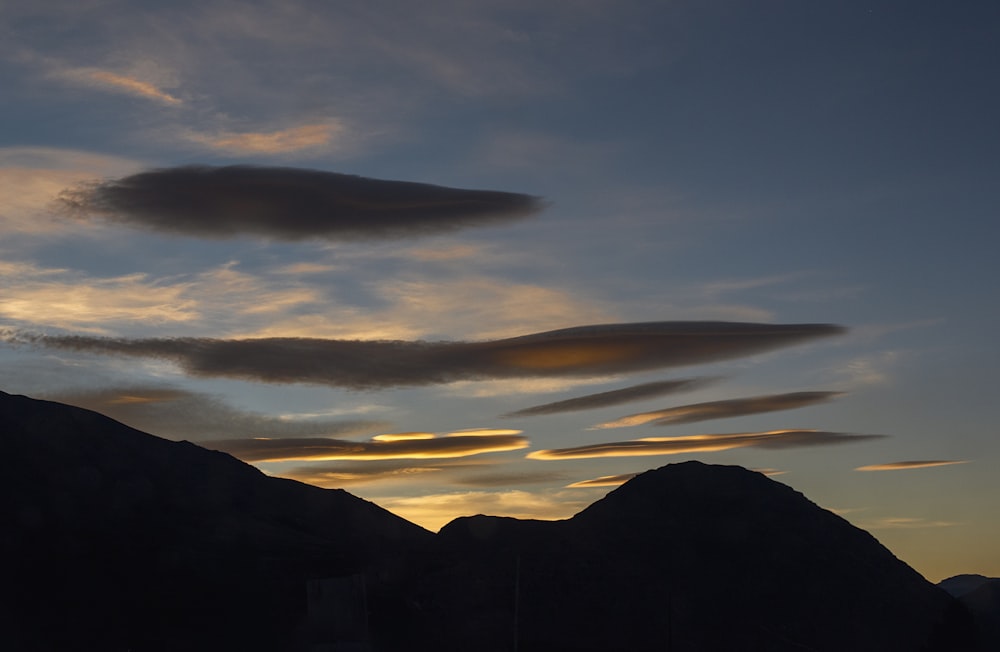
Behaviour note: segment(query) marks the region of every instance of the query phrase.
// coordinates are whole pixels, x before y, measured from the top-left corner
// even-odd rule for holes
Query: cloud
[[[107,278],[82,277],[71,270],[54,268],[42,268],[28,262],[8,262],[0,260],[0,271],[8,287],[0,297],[0,317],[10,320],[101,333],[109,323],[138,322],[162,324],[167,323],[189,322],[199,318],[196,302],[184,296],[188,288],[182,284],[163,285],[153,282],[144,274],[131,274]]]
[[[855,468],[856,471],[885,471],[924,468],[940,466],[963,464],[968,463],[970,460],[917,460],[915,461],[903,461],[863,466]]]
[[[486,453],[516,450],[526,448],[529,444],[518,429],[486,432],[469,431],[452,433],[442,436],[417,437],[413,432],[406,436],[378,436],[367,442],[350,441],[327,438],[292,438],[276,439],[264,438],[203,441],[201,445],[207,448],[226,452],[246,462],[273,462],[303,460],[327,461],[336,460],[432,459],[462,457]]]
[[[119,328],[131,323],[197,327],[201,320],[210,319],[217,324],[228,321],[245,327],[254,317],[273,319],[275,314],[323,303],[321,292],[283,279],[278,284],[239,271],[232,262],[195,275],[156,279],[141,273],[111,277],[92,277],[72,269],[46,268],[23,262],[8,262],[0,259],[0,271],[10,287],[0,297],[0,317],[25,323],[102,333],[112,324]]]
[[[311,169],[280,167],[230,166],[185,166],[150,170],[119,179],[76,186],[61,194],[62,205],[69,214],[81,217],[100,217],[109,221],[170,233],[209,238],[253,235],[291,241],[316,238],[348,240],[419,236],[523,218],[539,211],[543,205],[537,197],[508,192],[457,189],[420,183],[383,180]]]
[[[376,484],[381,487],[391,484],[406,484],[412,481],[425,486],[429,476],[449,475],[449,484],[454,473],[480,473],[483,469],[492,467],[500,463],[493,459],[478,457],[463,457],[415,461],[410,459],[358,460],[343,460],[328,462],[311,462],[291,468],[276,469],[274,474],[323,487],[338,487]]]
[[[186,139],[216,152],[239,156],[280,154],[318,149],[330,145],[334,138],[342,133],[344,127],[337,121],[302,125],[281,130],[266,132],[251,132],[219,131],[212,134],[190,131],[185,134]]]
[[[842,392],[820,391],[797,392],[700,403],[680,406],[661,410],[629,415],[613,421],[595,425],[591,429],[604,429],[637,426],[649,423],[660,426],[691,423],[714,419],[734,417],[797,408],[824,402],[843,394]]]
[[[79,151],[37,147],[0,148],[0,227],[7,236],[13,233],[52,233],[67,229],[66,223],[52,215],[51,206],[64,188],[109,174],[123,174],[133,171],[138,165],[133,161]]]
[[[681,454],[722,451],[737,448],[753,447],[771,449],[781,449],[808,446],[825,445],[864,441],[884,437],[883,435],[871,435],[840,433],[812,430],[779,430],[766,432],[696,435],[672,437],[656,437],[625,441],[591,444],[569,448],[533,451],[526,456],[531,459],[549,460]]]
[[[576,492],[537,493],[520,490],[510,490],[501,492],[460,492],[400,497],[392,496],[372,497],[379,505],[408,520],[435,532],[457,517],[478,514],[485,514],[525,519],[538,519],[553,520],[569,518],[587,506]]]
[[[566,486],[566,488],[580,488],[603,487],[611,487],[621,485],[635,477],[638,473],[629,473],[625,474],[604,476],[592,479],[575,482]]]
[[[373,341],[294,338],[227,340],[201,338],[139,339],[41,335],[15,331],[0,331],[0,339],[11,343],[30,344],[66,350],[165,359],[178,363],[186,373],[197,376],[234,378],[271,383],[311,383],[363,389],[448,383],[463,380],[573,376],[599,376],[708,362],[753,354],[844,331],[841,327],[827,324],[801,324],[783,325],[717,322],[651,322],[584,326],[505,339],[476,342]]]
[[[351,436],[371,433],[389,425],[383,421],[353,419],[349,420],[313,419],[291,420],[235,409],[216,397],[165,386],[138,385],[110,387],[100,389],[72,390],[46,394],[46,398],[99,412],[133,427],[163,437],[195,441],[223,437],[299,437],[323,435]]]
[[[592,394],[574,398],[535,406],[508,413],[502,416],[507,417],[535,416],[606,407],[659,396],[670,393],[690,390],[702,387],[712,381],[712,379],[683,379],[678,380],[650,382],[610,391]]]
[[[154,84],[135,77],[98,68],[85,67],[59,70],[53,73],[55,77],[90,87],[146,99],[168,106],[178,106],[184,103],[181,99],[168,93]]]
[[[959,522],[930,520],[924,518],[906,517],[886,517],[863,522],[858,526],[865,530],[878,529],[910,529],[921,528],[952,527],[960,524]]]

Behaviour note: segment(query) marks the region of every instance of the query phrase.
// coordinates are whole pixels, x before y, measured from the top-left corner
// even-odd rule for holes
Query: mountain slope
[[[481,629],[493,628],[493,637],[507,643],[512,635],[516,583],[519,638],[521,650],[872,650],[964,649],[968,623],[951,598],[894,557],[871,536],[812,503],[788,487],[746,469],[686,462],[643,473],[569,520],[551,523],[477,517],[454,520],[438,536],[450,547],[451,563],[425,583],[429,595],[463,595],[443,608],[459,623],[476,622],[464,640],[441,640],[439,649],[462,650]],[[478,593],[456,588],[460,585],[492,587]]]
[[[68,649],[82,642],[107,649],[282,649],[305,610],[305,582],[311,578],[351,574],[430,543],[434,535],[342,490],[326,490],[285,479],[271,478],[225,454],[206,450],[187,442],[172,442],[142,433],[98,414],[69,406],[0,393],[0,438],[4,451],[0,503],[7,526],[0,540],[3,558],[15,561],[5,588],[12,631],[25,632],[22,649]]]

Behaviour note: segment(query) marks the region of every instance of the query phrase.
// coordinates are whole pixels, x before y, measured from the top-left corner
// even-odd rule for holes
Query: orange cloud
[[[842,443],[865,440],[882,437],[881,435],[865,435],[829,432],[813,430],[780,430],[766,432],[698,435],[671,437],[655,437],[626,441],[592,444],[569,448],[532,451],[527,458],[547,460],[681,454],[686,453],[713,452],[745,447],[781,448]]]
[[[568,488],[580,488],[603,487],[619,486],[635,477],[636,473],[604,476],[593,479],[575,482],[565,486]]]
[[[193,132],[186,134],[187,139],[213,150],[230,154],[244,155],[253,154],[275,154],[295,152],[329,145],[335,136],[343,130],[343,126],[335,122],[328,122],[301,126],[268,132],[244,132],[222,131],[212,135]]]
[[[855,468],[856,471],[883,471],[924,468],[968,463],[970,460],[916,460],[914,461],[903,461],[863,466]]]
[[[146,99],[170,106],[178,106],[182,104],[182,100],[166,92],[154,84],[132,77],[97,68],[75,68],[55,73],[55,76],[80,84],[112,91]]]

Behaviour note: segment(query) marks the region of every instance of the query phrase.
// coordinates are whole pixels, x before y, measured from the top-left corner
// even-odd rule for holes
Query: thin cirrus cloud
[[[404,433],[374,437],[369,441],[352,441],[329,438],[286,438],[282,439],[264,438],[219,440],[200,442],[204,447],[225,452],[246,462],[264,462],[409,459],[443,459],[523,449],[529,445],[527,438],[523,437],[520,430],[489,429],[480,431],[459,431],[440,436],[429,433]]]
[[[526,456],[530,459],[550,460],[661,455],[712,452],[751,447],[778,449],[857,442],[881,438],[885,435],[876,435],[841,433],[812,430],[780,430],[764,432],[716,434],[707,434],[671,437],[656,437],[625,441],[591,444],[568,448],[533,451]]]
[[[226,340],[204,338],[138,339],[43,335],[11,330],[0,332],[0,341],[66,350],[164,359],[177,362],[186,373],[194,376],[235,378],[270,383],[310,383],[362,389],[439,384],[461,381],[509,378],[599,376],[708,362],[764,352],[788,345],[844,332],[843,327],[827,324],[765,324],[722,322],[648,322],[574,327],[505,339],[474,342],[375,341],[293,338]]]
[[[862,466],[855,469],[857,471],[884,471],[914,469],[953,465],[969,463],[969,460],[913,460],[911,461],[902,461],[870,465]]]
[[[440,233],[527,217],[540,211],[543,203],[537,197],[511,192],[459,189],[414,182],[382,180],[312,169],[280,167],[234,166],[186,166],[150,170],[118,179],[79,185],[64,191],[60,197],[61,207],[71,215],[85,218],[98,217],[111,222],[175,234],[207,238],[222,238],[249,235],[292,241],[315,238],[346,240],[406,237]]]
[[[796,392],[708,402],[686,405],[660,410],[629,415],[616,420],[595,425],[590,429],[606,429],[636,426],[650,423],[661,426],[691,423],[714,419],[735,417],[798,408],[825,402],[843,394],[842,392],[822,391],[810,391],[808,392]]]
[[[168,386],[138,385],[64,391],[48,395],[50,399],[96,411],[133,427],[162,437],[195,441],[223,437],[253,437],[264,436],[273,438],[335,435],[343,437],[369,434],[389,426],[385,421],[361,419],[288,419],[235,409],[217,397]]]
[[[671,393],[696,389],[709,384],[713,379],[698,378],[649,382],[615,390],[591,394],[570,399],[538,405],[508,413],[502,416],[509,417],[537,416],[607,407],[660,396]]]

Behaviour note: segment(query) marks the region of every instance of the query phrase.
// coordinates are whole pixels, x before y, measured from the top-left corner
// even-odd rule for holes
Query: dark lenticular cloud
[[[369,341],[299,338],[275,338],[228,340],[201,338],[151,339],[104,338],[87,336],[52,336],[6,331],[0,337],[9,342],[96,353],[158,358],[175,361],[191,376],[224,377],[272,383],[311,383],[361,389],[438,384],[458,381],[536,377],[590,377],[709,362],[759,353],[820,337],[844,333],[843,327],[827,324],[768,324],[725,322],[649,322],[576,327],[499,340],[477,342]]]
[[[413,182],[382,180],[318,170],[283,167],[231,166],[185,166],[150,170],[118,179],[82,185],[62,192],[60,202],[72,215],[103,218],[110,221],[171,233],[208,238],[224,238],[247,234],[291,241],[312,238],[347,240],[416,236],[490,224],[528,216],[542,209],[540,198],[511,192],[459,189]]]
[[[504,417],[536,416],[607,407],[660,396],[671,393],[696,389],[708,384],[712,379],[697,378],[644,383],[616,390],[592,394],[526,408],[505,414]]]
[[[636,440],[591,444],[569,448],[534,451],[528,454],[527,458],[548,460],[659,455],[712,452],[749,447],[777,449],[855,442],[881,438],[885,436],[828,432],[813,430],[780,430],[765,432],[696,435],[672,437],[655,437]]]
[[[727,418],[803,407],[827,401],[843,394],[842,392],[822,391],[796,392],[708,402],[679,406],[661,410],[629,415],[613,421],[595,425],[593,429],[617,428],[641,425],[650,423],[659,426],[693,423],[712,419]]]

